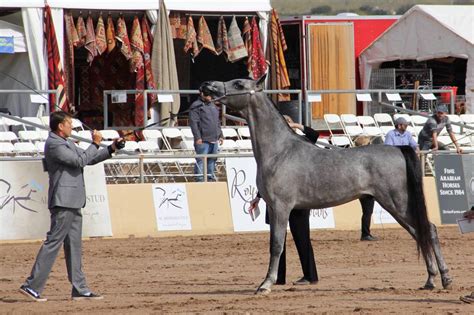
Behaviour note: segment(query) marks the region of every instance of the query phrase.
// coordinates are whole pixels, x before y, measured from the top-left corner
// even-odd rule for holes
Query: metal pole
[[[207,182],[207,157],[208,159],[207,155],[205,155],[203,161],[203,170],[204,182]]]
[[[301,91],[299,91],[297,95],[298,103],[298,119],[299,119],[298,123],[303,124],[302,109]]]
[[[225,128],[226,124],[226,107],[223,103],[222,105],[222,118],[221,116],[222,122],[222,126],[224,126]]]
[[[139,157],[139,169],[140,179],[140,183],[144,183],[144,158],[143,154],[140,154]]]
[[[425,169],[426,157],[424,153],[422,151],[420,154],[421,167],[422,177],[426,176],[425,175]]]
[[[143,91],[144,111],[144,123],[143,127],[146,127],[148,124],[148,103],[147,98],[148,94],[147,90],[145,90]]]
[[[104,102],[104,131],[107,127],[108,123],[108,100],[107,96],[106,91],[103,92]]]
[[[454,93],[452,89],[448,90],[450,91],[450,114],[455,114],[454,97]]]

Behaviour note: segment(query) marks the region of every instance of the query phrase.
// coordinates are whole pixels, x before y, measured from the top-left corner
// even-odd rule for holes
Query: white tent
[[[30,84],[37,90],[47,90],[47,61],[44,49],[43,28],[43,9],[45,5],[45,0],[0,0],[0,8],[21,8],[21,14],[25,34],[32,80],[34,84]],[[149,18],[153,25],[157,21],[159,5],[159,0],[140,0],[128,1],[106,0],[48,0],[47,4],[51,7],[61,59],[64,49],[63,31],[64,27],[63,9],[102,10],[115,10],[146,11]],[[262,43],[266,45],[266,39],[268,19],[268,14],[271,9],[270,0],[201,0],[197,1],[181,0],[165,0],[167,10],[191,11],[196,12],[220,12],[229,14],[238,13],[256,12],[260,18],[259,26],[262,34]],[[23,115],[31,115],[35,113],[21,111],[14,114]],[[3,80],[8,80],[0,76],[0,86]]]
[[[466,82],[466,108],[468,112],[474,113],[474,6],[436,5],[416,5],[407,12],[362,52],[359,58],[360,62],[360,70],[363,88],[368,88],[372,69],[378,68],[380,64],[387,61],[412,59],[420,61],[438,58],[453,57],[467,59]]]
[[[32,78],[27,51],[27,44],[24,29],[22,26],[22,18],[20,13],[0,17],[0,36],[13,37],[14,45],[14,54],[0,54],[0,90],[10,90],[15,89],[24,90],[27,88],[22,84],[19,81],[29,86],[33,86]],[[37,113],[38,105],[31,104],[29,96],[25,94],[14,94],[8,93],[6,94],[0,94],[0,108],[7,108],[12,114],[26,116]],[[17,81],[13,80],[10,76],[14,77]]]
[[[14,52],[16,53],[23,52],[27,52],[24,31],[22,27],[5,21],[0,20],[0,37],[13,37],[14,48]]]

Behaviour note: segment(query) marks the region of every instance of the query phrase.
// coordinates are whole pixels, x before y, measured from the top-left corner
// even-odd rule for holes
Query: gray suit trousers
[[[38,254],[30,275],[26,280],[25,284],[41,294],[45,286],[48,277],[60,249],[63,244],[68,275],[68,279],[76,290],[82,294],[89,292],[82,269],[82,215],[80,209],[74,209],[68,208],[56,207],[51,209],[51,227],[41,248]]]

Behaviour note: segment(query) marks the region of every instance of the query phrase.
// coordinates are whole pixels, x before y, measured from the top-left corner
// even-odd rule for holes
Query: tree
[[[328,5],[322,5],[324,6],[319,6],[311,9],[310,12],[311,14],[326,15],[331,13],[332,12],[332,8]]]
[[[397,16],[398,15],[402,15],[410,9],[413,5],[411,4],[401,5],[396,11]]]

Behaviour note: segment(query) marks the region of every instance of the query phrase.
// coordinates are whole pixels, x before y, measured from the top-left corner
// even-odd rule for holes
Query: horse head
[[[249,104],[249,96],[253,95],[257,92],[263,91],[263,87],[266,75],[264,75],[257,80],[245,79],[236,79],[225,82],[217,81],[207,81],[202,83],[199,90],[206,95],[210,95],[214,100],[224,104],[229,107],[240,111],[245,110]]]

